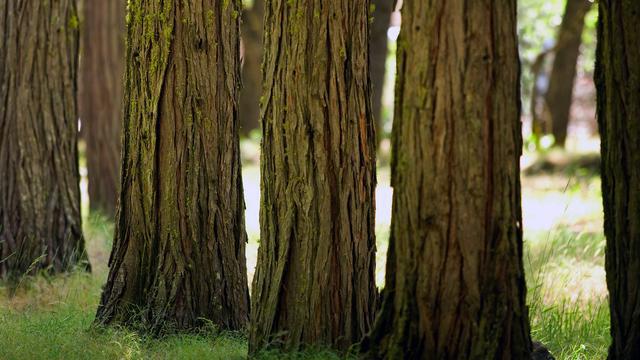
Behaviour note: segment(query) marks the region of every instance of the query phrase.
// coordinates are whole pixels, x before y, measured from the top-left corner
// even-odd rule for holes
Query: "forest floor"
[[[585,153],[552,152],[541,158],[529,155],[523,157],[522,199],[525,234],[525,258],[532,337],[548,346],[557,359],[605,359],[609,342],[609,319],[604,267],[604,238],[602,232],[602,209],[597,157],[592,151]],[[0,359],[200,359],[241,359],[246,357],[247,345],[243,334],[220,333],[214,329],[204,329],[198,334],[168,336],[160,339],[149,338],[122,328],[96,329],[91,327],[102,286],[107,276],[107,262],[112,241],[113,222],[100,216],[93,215],[84,217],[84,229],[94,273],[74,273],[66,276],[25,278],[13,296],[9,296],[9,289],[0,283]],[[244,160],[243,177],[247,202],[246,223],[250,240],[246,250],[250,280],[255,266],[259,233],[259,168],[257,164],[256,145],[246,141],[242,146]],[[377,268],[376,279],[379,286],[384,286],[384,270],[390,221],[392,191],[389,185],[389,167],[382,164],[378,172],[376,228],[377,232]],[[289,355],[288,358],[303,359],[340,358],[336,354],[323,350],[311,350],[304,353]],[[282,354],[266,353],[265,358],[283,358]],[[86,183],[82,183],[83,191],[86,195]]]

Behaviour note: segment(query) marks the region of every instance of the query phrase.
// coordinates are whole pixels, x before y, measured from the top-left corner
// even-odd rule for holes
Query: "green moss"
[[[376,11],[376,6],[375,4],[371,4],[369,8],[369,22],[370,24],[373,23],[374,19],[375,9]]]
[[[69,26],[70,28],[75,30],[79,28],[79,20],[76,14],[74,14],[70,17],[69,22]]]

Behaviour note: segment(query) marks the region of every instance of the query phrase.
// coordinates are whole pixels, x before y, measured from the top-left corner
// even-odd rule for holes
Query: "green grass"
[[[30,308],[19,311],[0,310],[0,324],[2,328],[0,342],[0,358],[5,359],[137,359],[141,358],[158,359],[241,359],[246,357],[246,345],[243,337],[204,331],[200,334],[171,336],[160,339],[146,338],[125,329],[115,328],[100,329],[92,327],[94,309],[86,307],[70,298],[70,302],[53,304],[49,309]],[[92,282],[83,275],[71,275],[78,278],[80,282]]]
[[[609,321],[603,265],[604,259],[604,238],[602,234],[599,182],[595,177],[585,177],[573,182],[570,175],[546,175],[523,178],[523,194],[525,234],[525,267],[528,283],[528,298],[532,337],[548,346],[557,359],[605,359],[609,342]],[[124,328],[94,328],[92,324],[101,289],[107,274],[106,265],[112,241],[113,224],[101,216],[90,216],[84,219],[85,236],[93,270],[93,274],[79,273],[55,277],[39,276],[24,280],[13,297],[8,296],[9,290],[0,283],[0,359],[246,359],[247,345],[243,334],[220,333],[214,329],[204,329],[195,334],[168,336],[160,339],[145,337]],[[385,215],[377,224],[378,246],[376,279],[379,285],[383,282],[388,233],[388,219]],[[285,354],[273,351],[260,354],[261,359],[339,359],[338,355],[326,349],[312,349],[301,353]],[[247,225],[252,229],[247,254],[249,264],[255,264],[257,244],[257,224]],[[257,186],[257,168],[245,169],[247,186]],[[387,172],[383,169],[379,178],[382,186],[388,186]],[[549,213],[554,214],[552,223],[543,218]],[[249,265],[250,277],[253,270]]]
[[[605,295],[603,262],[604,248],[604,238],[599,234],[579,234],[563,229],[549,234],[549,240],[527,241],[526,246],[525,266],[528,284],[528,301],[533,339],[544,343],[558,359],[605,359],[610,341],[608,303]]]

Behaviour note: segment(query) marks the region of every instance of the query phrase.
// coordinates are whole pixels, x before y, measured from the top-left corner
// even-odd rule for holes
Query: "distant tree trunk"
[[[236,0],[226,2],[207,0],[169,2],[156,0],[143,2],[129,2],[125,79],[124,141],[120,203],[117,214],[114,247],[109,261],[110,271],[97,314],[98,323],[139,324],[155,333],[171,330],[190,330],[210,320],[222,329],[240,329],[246,326],[248,317],[248,294],[245,252],[244,204],[239,155],[237,102],[240,82],[239,31],[240,2]]]
[[[522,142],[520,121],[519,70],[516,25],[516,0],[500,1],[477,1],[455,0],[428,2],[420,0],[405,0],[402,8],[403,22],[399,42],[395,123],[393,133],[394,158],[392,163],[393,211],[383,303],[372,332],[361,346],[367,358],[405,359],[530,359],[531,345],[525,296],[526,290],[523,267],[519,166]]]
[[[585,17],[591,7],[592,2],[588,0],[567,0],[564,16],[558,34],[557,40],[558,44],[549,81],[549,87],[545,96],[545,101],[548,107],[552,125],[552,132],[557,146],[564,147],[567,135],[574,84],[577,71],[577,60],[580,53],[581,38],[585,22]]]
[[[242,25],[242,43],[243,47],[242,72],[242,86],[240,96],[240,130],[242,134],[247,135],[253,130],[259,128],[260,99],[262,88],[261,76],[262,46],[264,4],[264,0],[254,0],[251,8],[244,11]]]
[[[125,0],[86,0],[83,7],[82,38],[80,72],[80,98],[79,105],[86,143],[86,152],[89,184],[88,188],[91,211],[99,211],[114,217],[116,204],[120,162],[120,126],[122,110],[122,103],[124,60]]]
[[[604,231],[607,239],[606,266],[610,308],[612,345],[609,350],[609,359],[640,359],[640,258],[640,76],[640,1],[599,0],[598,46],[596,56],[597,113],[601,138],[602,164],[602,191],[604,203]]]
[[[386,62],[388,51],[388,41],[387,32],[389,27],[391,14],[393,11],[394,0],[373,0],[372,2],[375,6],[373,22],[371,28],[371,34],[369,50],[370,54],[370,66],[372,89],[372,112],[378,128],[377,134],[379,141],[382,135],[384,123],[382,113],[382,99],[386,69]]]
[[[292,350],[307,345],[322,345],[345,349],[369,330],[376,307],[377,292],[374,281],[375,263],[374,203],[375,177],[375,134],[370,102],[370,85],[368,67],[368,0],[315,1],[311,2],[275,0],[266,3],[264,83],[262,110],[263,143],[261,162],[261,239],[253,285],[252,312],[249,346],[251,354],[269,344]]]
[[[12,279],[39,269],[46,269],[52,273],[67,271],[78,265],[88,269],[81,224],[77,137],[77,99],[78,20],[75,0],[0,1],[0,277]]]

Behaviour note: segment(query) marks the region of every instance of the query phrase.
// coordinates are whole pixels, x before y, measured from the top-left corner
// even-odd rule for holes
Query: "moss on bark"
[[[522,144],[520,123],[519,70],[516,25],[516,1],[453,0],[430,2],[418,0],[405,0],[403,4],[403,23],[399,40],[395,116],[393,134],[392,185],[394,189],[391,230],[382,308],[371,333],[362,344],[363,357],[381,359],[530,359],[531,345],[525,296],[526,288],[523,271],[519,165]]]
[[[82,232],[77,141],[77,114],[76,103],[77,89],[78,45],[77,8],[75,0],[44,0],[40,1],[1,1],[0,6],[0,277],[13,279],[43,269],[53,273],[67,271],[77,266],[89,269]]]
[[[252,291],[252,322],[249,341],[251,354],[267,345],[293,349],[308,345],[319,345],[345,349],[368,331],[376,308],[377,291],[374,284],[375,258],[374,209],[375,171],[375,134],[370,102],[370,85],[368,68],[369,0],[309,1],[273,0],[266,3],[265,26],[264,90],[261,111],[263,134],[261,165],[261,239]]]
[[[126,59],[123,158],[119,208],[117,213],[114,246],[109,262],[110,272],[97,313],[97,322],[107,324],[115,323],[140,325],[155,332],[170,330],[191,330],[209,321],[223,329],[237,330],[246,327],[248,316],[248,293],[245,254],[244,200],[241,178],[238,134],[239,58],[239,20],[232,15],[241,8],[238,0],[229,1],[226,5],[214,0],[168,1],[129,1]]]

